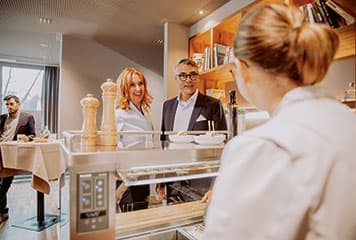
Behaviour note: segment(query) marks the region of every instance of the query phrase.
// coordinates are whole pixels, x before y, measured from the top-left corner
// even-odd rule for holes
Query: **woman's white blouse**
[[[227,240],[246,239],[250,240],[269,239],[278,240],[301,239],[329,239],[356,240],[356,147],[355,143],[356,129],[356,117],[347,107],[328,97],[319,89],[314,87],[304,87],[295,89],[286,94],[279,106],[268,122],[235,138],[228,143],[223,152],[219,176],[214,186],[211,205],[209,207],[204,240],[221,239]]]
[[[117,131],[153,131],[153,126],[148,112],[144,111],[143,115],[135,106],[135,105],[130,102],[130,108],[126,111],[122,109],[115,109],[115,119],[117,126]],[[142,135],[136,134],[138,135],[133,135],[119,135],[118,143],[119,147],[126,148],[143,148],[152,146],[152,135],[148,134]]]

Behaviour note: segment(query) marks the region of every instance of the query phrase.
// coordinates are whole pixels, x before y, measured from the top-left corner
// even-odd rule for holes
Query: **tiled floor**
[[[69,224],[68,220],[69,208],[69,178],[65,177],[65,186],[61,189],[62,193],[61,206],[62,222],[54,225],[40,232],[23,229],[12,226],[14,224],[31,217],[36,216],[37,210],[36,205],[37,193],[31,186],[31,179],[14,181],[9,191],[8,195],[9,219],[4,227],[0,231],[0,239],[3,240],[57,240],[69,240]],[[51,191],[49,195],[45,195],[45,213],[59,215],[59,184],[57,180],[50,183],[51,187]]]

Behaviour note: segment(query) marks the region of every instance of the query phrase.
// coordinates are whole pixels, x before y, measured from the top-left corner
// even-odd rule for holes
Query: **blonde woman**
[[[203,240],[216,239],[271,239],[275,240],[304,239],[335,239],[352,240],[356,239],[356,158],[355,141],[356,131],[355,116],[347,107],[336,101],[315,84],[323,80],[338,48],[339,40],[337,33],[326,25],[308,23],[300,10],[295,7],[279,4],[268,4],[254,8],[241,19],[235,41],[236,71],[236,80],[240,92],[249,102],[270,113],[271,119],[263,125],[249,131],[230,141],[223,151],[219,176],[214,187],[210,206],[208,211],[206,231]]]
[[[119,86],[118,93],[119,96],[115,116],[118,131],[149,131],[153,130],[152,122],[149,113],[150,105],[152,101],[152,97],[147,88],[147,82],[145,77],[142,72],[134,68],[125,68],[118,77],[117,82]],[[144,147],[147,142],[147,136],[150,137],[150,135],[120,135],[119,140],[120,147],[128,148],[137,147]]]
[[[152,97],[147,88],[147,82],[145,77],[142,72],[134,68],[125,68],[118,77],[117,82],[119,86],[119,96],[115,113],[116,122],[118,131],[149,131],[153,130],[153,126],[149,114],[150,105],[152,101]],[[148,204],[146,198],[149,194],[149,185],[138,186],[127,188],[123,183],[116,189],[116,198],[122,211],[129,211],[147,208]],[[152,139],[151,135],[119,135],[119,147],[128,148],[142,148],[146,147],[148,143],[152,143]]]

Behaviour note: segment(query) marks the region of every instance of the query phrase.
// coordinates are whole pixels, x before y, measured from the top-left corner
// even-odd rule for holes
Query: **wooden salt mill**
[[[82,104],[83,114],[83,120],[81,138],[81,146],[96,146],[97,144],[97,134],[96,119],[96,115],[97,109],[99,106],[99,100],[92,95],[94,94],[87,94],[87,96],[80,101],[81,106]]]
[[[118,142],[117,137],[117,130],[115,120],[115,105],[117,90],[117,84],[112,81],[112,79],[108,79],[101,85],[102,93],[103,107],[103,111],[101,129],[101,134],[99,138],[101,146],[117,146]]]

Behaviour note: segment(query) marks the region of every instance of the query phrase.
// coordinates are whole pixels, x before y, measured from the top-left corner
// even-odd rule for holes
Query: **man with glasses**
[[[31,114],[20,111],[20,101],[18,97],[14,95],[8,95],[3,99],[9,113],[0,115],[0,142],[16,140],[17,134],[23,134],[27,136],[35,136],[35,123],[34,118]],[[14,176],[8,176],[6,177],[0,178],[0,228],[2,228],[8,219],[7,197],[7,193],[13,180]],[[0,166],[2,160],[0,155]],[[1,165],[0,167],[0,177],[1,175]]]
[[[199,72],[197,64],[189,58],[179,60],[175,67],[176,80],[180,91],[178,96],[164,102],[163,109],[161,131],[184,131],[205,130],[209,129],[208,121],[211,121],[214,125],[215,130],[227,130],[224,110],[219,100],[201,93],[197,90],[199,79]],[[210,179],[200,179],[191,181],[191,186],[195,185],[195,182],[202,187],[202,193],[208,189],[210,184]],[[167,202],[184,200],[184,196],[169,196],[173,191],[167,186]],[[166,135],[162,135],[160,140],[168,140]],[[179,199],[172,199],[176,197]]]

